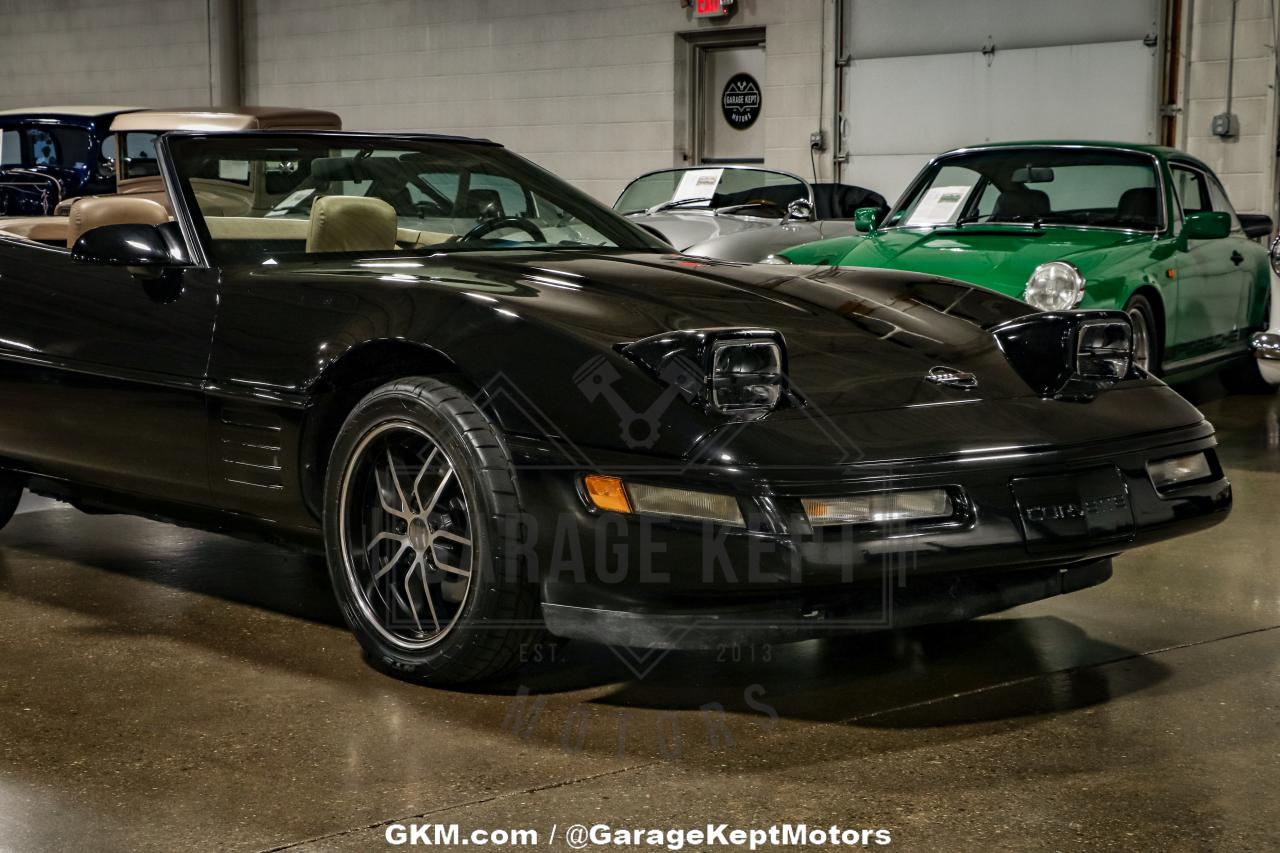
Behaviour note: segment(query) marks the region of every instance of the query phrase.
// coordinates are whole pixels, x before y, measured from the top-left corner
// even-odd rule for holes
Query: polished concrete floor
[[[1124,555],[1111,583],[966,624],[771,649],[767,660],[678,653],[627,659],[585,644],[572,644],[485,693],[431,689],[390,680],[365,666],[341,625],[320,565],[286,552],[129,518],[92,516],[33,500],[0,536],[0,850],[383,850],[385,824],[410,818],[484,829],[560,826],[605,822],[621,827],[765,826],[783,822],[889,829],[899,850],[1275,850],[1280,833],[1280,398],[1228,396],[1206,383],[1187,392],[1217,425],[1237,501],[1232,517],[1213,531]]]

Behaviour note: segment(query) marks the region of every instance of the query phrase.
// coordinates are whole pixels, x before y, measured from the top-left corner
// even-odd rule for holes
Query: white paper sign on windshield
[[[268,217],[287,215],[291,210],[315,192],[315,188],[304,188],[289,195],[281,201],[270,211],[264,215]]]
[[[681,201],[689,199],[712,198],[723,174],[724,169],[700,169],[688,171],[684,173],[671,199],[673,201]]]
[[[934,187],[929,188],[908,219],[905,225],[938,225],[952,222],[960,206],[964,201],[972,187],[963,185]]]

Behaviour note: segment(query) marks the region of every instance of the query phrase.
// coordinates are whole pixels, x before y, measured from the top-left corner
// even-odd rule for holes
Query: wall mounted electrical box
[[[1211,122],[1211,133],[1214,135],[1224,139],[1237,137],[1239,132],[1238,117],[1232,113],[1222,113],[1214,116]]]

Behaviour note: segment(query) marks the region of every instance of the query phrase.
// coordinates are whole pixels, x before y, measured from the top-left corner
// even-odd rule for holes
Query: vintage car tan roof
[[[145,131],[197,130],[306,129],[341,130],[341,118],[333,112],[299,108],[258,106],[230,107],[211,106],[147,110],[121,115],[114,120],[111,127],[112,132]]]
[[[36,106],[4,110],[0,110],[0,116],[11,115],[38,114],[88,116],[97,116],[117,112],[137,110],[142,108],[134,106],[88,105],[57,105],[53,106]]]

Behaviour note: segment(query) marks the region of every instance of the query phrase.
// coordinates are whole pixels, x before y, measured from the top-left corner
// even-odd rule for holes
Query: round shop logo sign
[[[725,119],[732,128],[744,130],[752,126],[760,115],[762,104],[762,95],[760,87],[755,78],[745,73],[734,74],[727,82],[722,95],[722,109]]]

